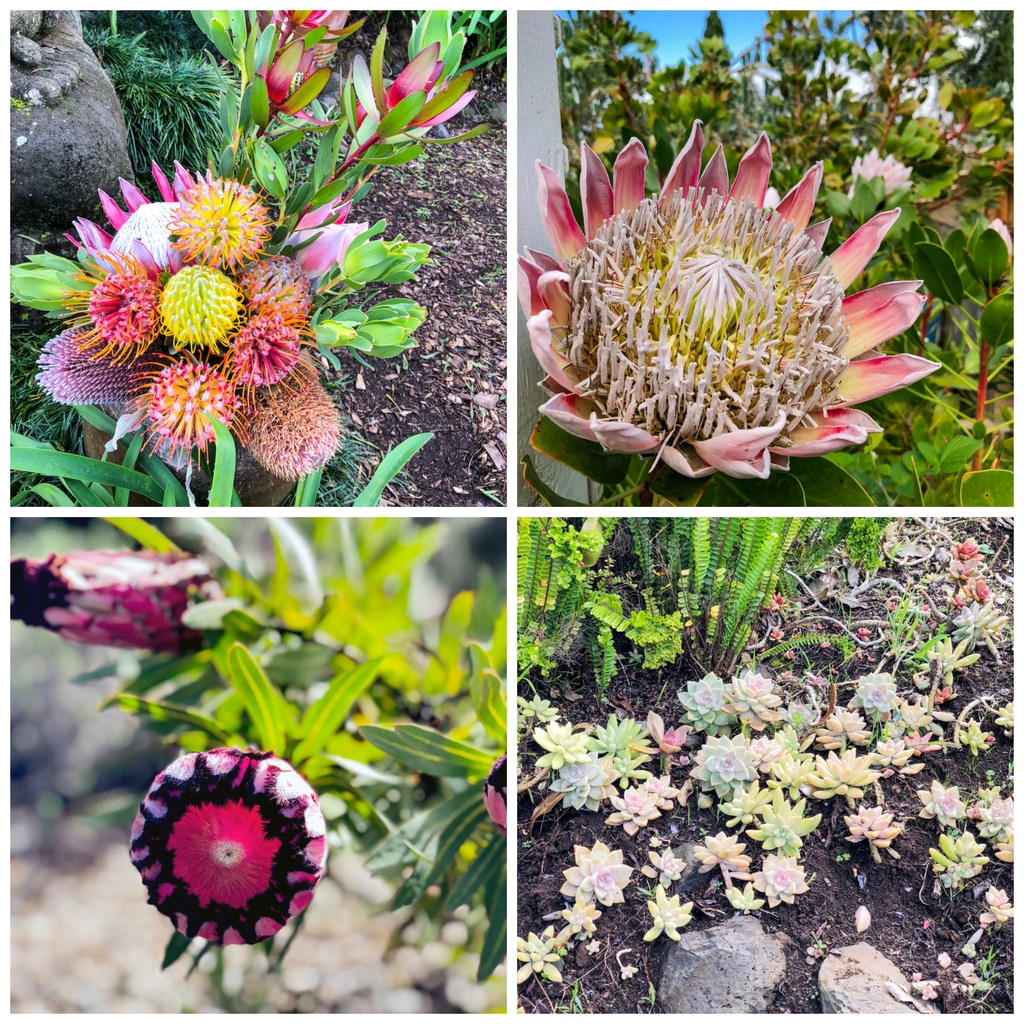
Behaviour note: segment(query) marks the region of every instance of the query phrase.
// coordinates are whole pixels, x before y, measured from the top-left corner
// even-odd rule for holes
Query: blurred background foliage
[[[206,749],[231,743],[272,749],[291,760],[318,791],[328,823],[332,857],[356,858],[374,880],[367,896],[389,923],[391,952],[410,944],[423,948],[455,934],[451,968],[485,983],[464,1009],[504,1006],[503,974],[491,977],[505,953],[505,839],[492,827],[482,803],[482,779],[505,746],[505,521],[501,519],[121,519],[114,524],[94,519],[13,519],[12,557],[38,557],[84,549],[117,550],[133,546],[126,533],[157,549],[166,544],[196,553],[214,567],[230,600],[220,608],[201,604],[204,647],[186,655],[153,655],[70,644],[44,630],[12,625],[12,820],[12,853],[33,862],[57,846],[55,834],[86,836],[114,828],[122,840],[154,775],[182,749]],[[146,911],[147,926],[166,940],[169,925],[148,907],[125,853],[125,887]],[[222,974],[224,949],[208,957],[214,982]],[[258,1009],[219,992],[223,1009]],[[334,930],[338,942],[358,940],[341,921]],[[139,972],[159,973],[159,961],[138,964]],[[205,952],[199,940],[188,950],[195,960]]]
[[[824,248],[829,253],[879,211],[900,207],[903,213],[854,291],[892,279],[922,278],[930,297],[918,325],[886,345],[886,352],[907,351],[942,362],[943,369],[915,385],[862,406],[888,428],[860,450],[827,457],[854,475],[875,504],[1012,505],[1012,287],[1010,261],[985,229],[996,216],[1013,228],[1012,11],[866,11],[841,19],[834,14],[797,11],[769,12],[759,36],[736,53],[716,12],[709,12],[702,37],[693,41],[688,59],[663,67],[656,58],[657,40],[635,27],[626,11],[577,11],[559,19],[558,69],[563,139],[569,154],[568,193],[582,224],[579,203],[580,141],[587,141],[609,167],[628,140],[637,136],[649,151],[648,192],[657,190],[697,119],[704,121],[705,161],[721,142],[731,178],[742,156],[764,130],[772,141],[772,187],[783,197],[816,161],[823,161],[824,177],[812,221],[833,218]],[[881,178],[853,180],[854,161],[873,150],[912,169],[909,185],[887,193]]]

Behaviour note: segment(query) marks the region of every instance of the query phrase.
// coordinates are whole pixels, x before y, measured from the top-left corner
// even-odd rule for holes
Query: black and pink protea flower
[[[327,856],[326,825],[313,788],[285,761],[268,752],[224,748],[181,756],[156,777],[136,817],[131,834],[131,858],[149,892],[149,902],[170,918],[178,932],[220,945],[251,944],[268,939],[311,903],[314,888],[324,874]]]
[[[853,405],[915,382],[940,365],[910,354],[873,356],[872,350],[912,326],[925,302],[917,281],[891,281],[846,297],[845,290],[860,275],[899,216],[899,208],[878,214],[829,255],[822,253],[829,221],[808,225],[823,172],[819,161],[773,210],[764,204],[772,163],[769,139],[764,133],[741,160],[731,188],[721,146],[701,170],[704,137],[698,120],[657,196],[645,196],[646,150],[634,138],[616,158],[612,180],[594,151],[583,144],[580,187],[585,225],[577,224],[559,176],[538,162],[540,211],[556,255],[528,251],[519,261],[519,290],[534,353],[548,377],[542,384],[553,396],[538,410],[564,430],[612,452],[653,455],[684,476],[700,479],[718,471],[737,478],[767,478],[772,469],[787,469],[790,457],[816,456],[862,442],[883,428]]]
[[[202,635],[182,623],[182,614],[196,601],[223,597],[222,589],[204,560],[182,553],[84,551],[66,555],[52,555],[43,560],[12,559],[12,617],[29,625],[49,628],[69,641],[177,653],[199,644]]]
[[[502,835],[507,835],[507,755],[503,755],[495,761],[484,783],[484,803],[492,822]]]

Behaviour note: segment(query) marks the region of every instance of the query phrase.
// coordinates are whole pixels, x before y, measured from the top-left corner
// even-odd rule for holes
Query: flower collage
[[[507,7],[469,10],[10,11],[11,176],[9,403],[11,1012],[18,1013],[645,1014],[1010,1013],[1014,1005],[1013,11],[542,10]]]

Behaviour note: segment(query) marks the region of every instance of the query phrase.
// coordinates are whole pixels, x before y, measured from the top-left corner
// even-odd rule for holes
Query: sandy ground
[[[171,930],[169,922],[145,901],[142,885],[121,843],[104,842],[88,857],[57,873],[38,856],[14,853],[11,870],[11,1010],[16,1013],[289,1012],[381,1013],[482,1012],[504,1007],[504,970],[483,986],[475,982],[476,958],[459,951],[468,931],[461,921],[448,922],[437,939],[421,942],[422,928],[405,913],[380,912],[375,906],[387,900],[389,887],[368,873],[357,856],[333,855],[328,876],[318,887],[303,928],[290,949],[279,974],[269,973],[263,949],[228,947],[220,958],[211,952],[187,978],[192,958],[186,955],[165,971],[159,969]],[[403,945],[385,955],[394,930],[401,929]]]

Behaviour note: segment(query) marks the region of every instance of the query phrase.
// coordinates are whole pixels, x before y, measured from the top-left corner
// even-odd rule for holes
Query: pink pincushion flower
[[[20,559],[12,561],[12,616],[29,624],[54,630],[68,641],[178,653],[198,643],[201,634],[181,624],[182,615],[196,599],[216,599],[224,596],[208,565],[200,559],[181,553],[83,551],[68,555],[52,555],[44,560]]]
[[[490,818],[499,832],[503,835],[507,835],[507,760],[506,755],[502,755],[493,765],[484,785],[484,803]]]
[[[271,753],[224,748],[182,756],[157,776],[139,810],[131,832],[131,859],[149,891],[149,901],[171,919],[179,932],[221,945],[259,942],[277,933],[291,917],[307,908],[327,863],[326,825],[314,791],[289,763]]]
[[[899,162],[891,154],[882,159],[876,147],[863,156],[857,156],[854,160],[851,173],[853,181],[848,193],[849,198],[853,197],[857,178],[868,180],[878,177],[883,178],[886,196],[907,187],[911,179],[911,168]]]
[[[571,435],[599,443],[608,452],[655,455],[684,477],[704,477],[718,471],[740,478],[767,478],[772,468],[787,469],[790,457],[814,456],[863,442],[882,427],[852,405],[911,384],[939,366],[913,355],[867,356],[871,349],[911,327],[924,304],[918,281],[886,283],[847,297],[844,292],[867,265],[899,215],[898,209],[877,215],[828,257],[821,253],[829,222],[808,225],[823,172],[818,162],[773,210],[764,208],[771,165],[770,141],[764,133],[741,161],[731,188],[721,146],[701,171],[704,137],[698,120],[657,197],[645,198],[646,150],[634,138],[617,157],[611,180],[597,155],[584,143],[580,187],[585,225],[577,225],[559,177],[538,162],[540,210],[556,255],[528,251],[519,260],[519,290],[534,353],[547,375],[544,385],[552,395],[539,412]]]

